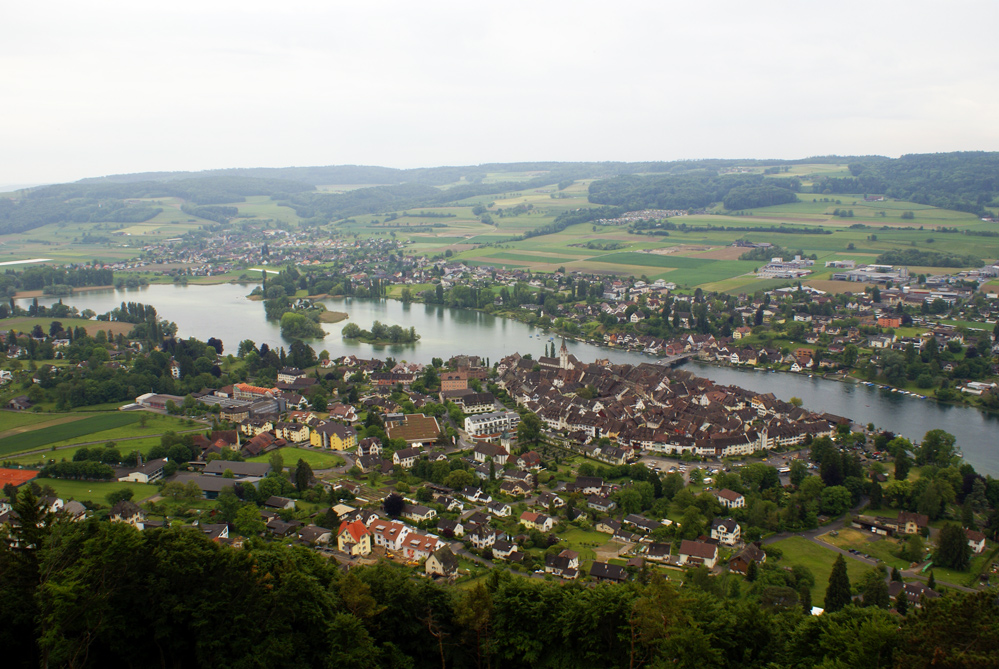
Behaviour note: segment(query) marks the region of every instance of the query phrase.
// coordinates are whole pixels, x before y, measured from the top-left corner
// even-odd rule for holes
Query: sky
[[[110,174],[236,167],[353,164],[411,167],[542,160],[633,161],[709,158],[800,158],[815,155],[889,155],[961,150],[999,150],[999,52],[991,36],[999,14],[996,0],[944,3],[919,0],[827,3],[792,1],[601,1],[463,2],[198,0],[51,1],[2,3],[0,12],[0,186],[61,182]]]

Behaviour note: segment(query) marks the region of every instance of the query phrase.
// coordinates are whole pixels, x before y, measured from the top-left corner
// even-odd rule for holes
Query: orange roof
[[[34,470],[16,469],[0,468],[0,487],[7,485],[8,483],[12,484],[16,487],[21,485],[29,481],[37,476],[40,471]]]
[[[369,533],[367,528],[362,521],[357,520],[352,522],[343,521],[339,527],[338,534],[342,534],[345,529],[349,532],[354,542],[360,542],[363,536]]]

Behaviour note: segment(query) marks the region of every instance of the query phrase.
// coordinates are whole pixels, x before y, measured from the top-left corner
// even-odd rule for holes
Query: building
[[[709,568],[713,568],[717,560],[717,545],[698,541],[686,540],[682,540],[679,552],[679,564],[683,565],[698,566],[703,565]]]
[[[151,483],[164,477],[164,467],[167,461],[165,458],[158,458],[140,465],[135,469],[124,476],[119,477],[117,481],[124,482]]]
[[[442,546],[434,551],[426,560],[425,565],[425,571],[427,575],[434,576],[451,577],[457,574],[458,568],[458,559],[451,550],[449,546]]]
[[[470,438],[477,439],[498,437],[506,432],[514,432],[520,424],[520,416],[517,412],[505,411],[497,411],[465,417],[464,428]]]
[[[352,556],[362,556],[370,554],[372,548],[371,541],[371,535],[364,523],[358,520],[352,522],[342,521],[337,534],[337,546],[339,550]]]
[[[716,493],[716,497],[721,504],[727,508],[740,508],[745,506],[745,500],[744,496],[728,489],[723,489]]]
[[[441,433],[441,429],[435,417],[421,414],[406,414],[401,423],[394,423],[385,430],[389,439],[401,439],[405,441],[411,446],[427,446],[433,444],[438,438]]]
[[[711,534],[711,538],[716,540],[720,543],[725,545],[732,546],[739,542],[741,538],[741,530],[739,524],[733,519],[730,518],[726,519],[715,519],[712,523]]]
[[[353,427],[334,422],[325,422],[313,429],[310,437],[313,447],[342,451],[356,448],[357,444],[356,432]]]

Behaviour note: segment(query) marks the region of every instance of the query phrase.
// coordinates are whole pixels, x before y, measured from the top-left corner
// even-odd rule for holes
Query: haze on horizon
[[[335,3],[307,0],[277,6],[257,0],[204,2],[138,3],[114,0],[96,5],[57,0],[47,3],[9,3],[0,12],[7,29],[0,43],[0,85],[5,94],[0,111],[0,184],[52,183],[117,173],[267,166],[358,164],[410,167],[546,160],[671,160],[689,158],[779,158],[998,149],[999,53],[978,31],[999,19],[999,2],[978,0],[949,5],[921,1],[845,2],[832,6],[783,0],[754,4],[724,0],[708,3],[511,2],[485,6],[473,3]]]

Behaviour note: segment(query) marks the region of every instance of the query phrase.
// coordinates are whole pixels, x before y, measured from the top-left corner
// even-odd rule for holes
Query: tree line
[[[11,541],[0,542],[0,614],[6,622],[0,629],[7,667],[65,666],[380,667],[748,667],[848,666],[867,667],[991,666],[999,650],[999,613],[989,593],[948,595],[901,616],[886,610],[883,601],[843,600],[822,617],[804,611],[781,569],[760,569],[744,594],[739,587],[721,591],[706,569],[690,571],[684,587],[644,569],[629,584],[571,585],[514,576],[498,568],[470,588],[456,588],[413,576],[410,570],[384,562],[343,573],[334,562],[304,548],[250,539],[239,550],[210,541],[198,528],[136,530],[127,524],[88,520],[74,524],[49,515],[27,487],[14,501],[21,523],[9,529]]]

